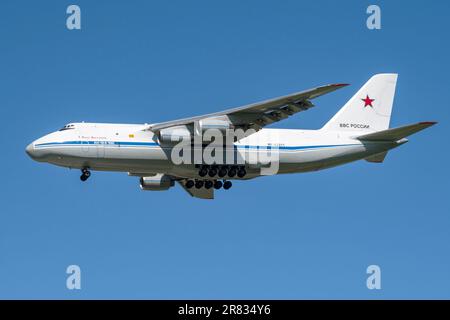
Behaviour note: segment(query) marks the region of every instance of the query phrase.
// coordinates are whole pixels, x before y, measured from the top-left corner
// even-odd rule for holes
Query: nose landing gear
[[[91,173],[87,168],[83,168],[81,171],[82,173],[80,177],[80,180],[84,182],[85,181],[90,177]]]

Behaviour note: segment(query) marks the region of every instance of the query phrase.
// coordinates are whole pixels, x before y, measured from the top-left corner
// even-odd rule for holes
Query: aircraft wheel
[[[204,184],[205,183],[201,180],[197,180],[195,183],[195,187],[198,189],[202,188]]]
[[[224,181],[223,186],[224,189],[227,190],[231,188],[232,186],[232,182],[230,181]]]
[[[80,177],[80,180],[84,182],[85,181],[90,177],[91,173],[87,168],[84,168],[80,171],[82,171],[82,173]]]
[[[187,189],[192,189],[190,188],[194,187],[195,184],[193,180],[187,180],[186,184],[185,185]]]
[[[206,189],[209,189],[213,187],[213,182],[209,180],[205,181],[204,185]]]
[[[202,177],[206,176],[208,172],[207,168],[203,167],[204,168],[201,168],[199,172],[199,176]]]
[[[235,167],[233,167],[229,169],[228,172],[228,176],[231,178],[235,176],[236,175],[236,171],[237,171]]]
[[[214,187],[215,189],[219,189],[222,188],[223,183],[221,182],[223,181],[217,180],[214,182]]]
[[[223,167],[219,170],[218,175],[221,179],[222,178],[227,175],[227,169],[224,167]]]
[[[246,172],[245,168],[242,168],[238,170],[237,175],[239,178],[243,178],[246,174]]]
[[[211,168],[208,173],[208,175],[211,177],[215,177],[213,176],[217,175],[217,169],[215,168]]]

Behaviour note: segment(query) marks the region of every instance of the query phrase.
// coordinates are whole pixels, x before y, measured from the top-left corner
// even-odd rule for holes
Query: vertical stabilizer
[[[388,129],[391,115],[398,74],[377,74],[368,80],[361,88],[333,117],[322,129],[325,130],[350,131],[378,131]]]

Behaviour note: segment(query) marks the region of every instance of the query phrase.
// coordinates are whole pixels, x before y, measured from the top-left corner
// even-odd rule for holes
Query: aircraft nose
[[[34,147],[33,143],[30,143],[26,148],[25,150],[28,155],[32,158],[33,158]]]

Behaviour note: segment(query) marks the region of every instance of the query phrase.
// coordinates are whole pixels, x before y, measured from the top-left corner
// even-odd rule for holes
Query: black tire
[[[202,168],[199,172],[199,176],[201,177],[205,177],[206,176],[208,172],[206,168]]]
[[[237,172],[235,171],[238,171],[234,168],[230,168],[232,169],[229,169],[228,174],[229,177],[231,178],[235,176]]]
[[[223,184],[222,181],[218,180],[214,182],[214,188],[218,190],[218,189],[222,188]]]
[[[213,182],[208,180],[206,182],[205,180],[204,187],[207,189],[209,189],[213,187]]]
[[[227,169],[225,168],[221,168],[218,173],[218,176],[221,178],[225,177],[227,174]]]
[[[86,176],[86,178],[89,178],[91,174],[92,173],[88,170],[87,170],[82,174]]]
[[[237,176],[240,178],[243,178],[246,174],[246,170],[243,168],[242,168],[237,172]]]
[[[198,189],[202,188],[204,184],[205,183],[201,180],[199,180],[195,182],[195,187]]]
[[[85,181],[89,178],[84,174],[83,173],[80,177],[80,180],[84,182]]]
[[[213,168],[209,170],[208,175],[211,177],[213,177],[217,175],[217,169]]]
[[[232,182],[230,181],[225,181],[223,184],[223,188],[226,190],[230,189],[232,186]]]
[[[187,189],[192,189],[190,188],[194,187],[195,184],[193,180],[188,180],[185,185]]]

